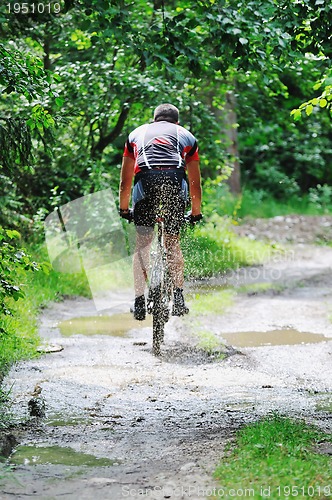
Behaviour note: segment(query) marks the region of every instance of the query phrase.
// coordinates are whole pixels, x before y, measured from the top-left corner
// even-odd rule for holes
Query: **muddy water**
[[[60,322],[58,326],[62,336],[67,337],[78,334],[83,335],[97,335],[118,336],[123,337],[127,336],[130,330],[151,326],[151,318],[148,318],[144,321],[137,323],[129,312],[110,316],[101,316],[82,317],[74,318]],[[231,345],[238,347],[254,347],[278,345],[289,345],[315,343],[323,342],[329,339],[323,335],[306,332],[300,332],[294,329],[289,328],[262,332],[248,331],[242,332],[222,333],[222,337]]]
[[[294,329],[281,329],[279,330],[275,330],[263,332],[244,332],[222,333],[223,338],[230,344],[236,347],[252,347],[286,345],[307,344],[323,342],[330,340],[322,334],[318,334],[306,332],[300,332]]]
[[[13,465],[35,465],[39,464],[75,466],[102,467],[111,466],[118,463],[118,461],[105,458],[98,458],[90,454],[75,451],[69,447],[53,446],[19,446],[12,455],[9,463]]]
[[[140,328],[152,325],[150,317],[144,321],[140,322],[135,321],[131,313],[122,313],[109,316],[105,315],[72,318],[68,320],[63,321],[58,324],[58,327],[62,336],[66,337],[79,334],[88,336],[93,335],[126,336],[129,330]]]

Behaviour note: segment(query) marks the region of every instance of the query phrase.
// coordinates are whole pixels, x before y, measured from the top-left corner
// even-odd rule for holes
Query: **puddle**
[[[321,334],[316,334],[304,332],[300,332],[294,329],[282,329],[280,330],[275,330],[264,332],[246,332],[222,333],[222,337],[233,346],[238,347],[252,347],[267,346],[286,345],[290,345],[314,343],[318,343],[330,340],[330,339]]]
[[[318,411],[322,411],[330,413],[332,413],[332,394],[325,394],[323,398],[319,398],[316,404],[316,410]]]
[[[135,329],[152,326],[152,322],[150,317],[144,321],[139,322],[134,319],[131,313],[122,313],[109,316],[105,315],[74,318],[60,322],[58,326],[62,336],[66,337],[77,334],[86,335],[104,335],[125,337],[131,329]]]
[[[105,458],[98,458],[93,455],[77,452],[71,448],[67,447],[53,446],[18,446],[10,458],[10,463],[16,465],[41,465],[39,464],[74,466],[102,467],[107,466],[111,466],[119,463],[118,461]]]
[[[92,420],[86,417],[76,417],[64,418],[63,416],[59,416],[55,415],[51,418],[47,419],[46,424],[46,425],[54,427],[70,426],[83,425],[88,425],[91,421]]]

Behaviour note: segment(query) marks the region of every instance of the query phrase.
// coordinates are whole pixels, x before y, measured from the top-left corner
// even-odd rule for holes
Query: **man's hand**
[[[124,219],[128,220],[129,223],[133,221],[133,210],[131,209],[120,209],[119,212],[120,217]]]

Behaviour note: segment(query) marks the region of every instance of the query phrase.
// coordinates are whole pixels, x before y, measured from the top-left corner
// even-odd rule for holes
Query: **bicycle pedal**
[[[165,323],[169,321],[170,317],[170,312],[168,308],[165,308],[162,313],[163,319],[163,320]]]
[[[151,315],[152,313],[153,315],[153,302],[148,302],[147,305],[147,313]]]

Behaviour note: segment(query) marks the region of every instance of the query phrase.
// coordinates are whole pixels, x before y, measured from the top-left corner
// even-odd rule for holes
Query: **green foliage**
[[[319,81],[313,86],[313,90],[316,91],[320,90],[323,86],[323,91],[317,96],[303,103],[297,108],[292,110],[291,113],[295,121],[299,120],[304,115],[309,116],[315,111],[319,109],[323,109],[327,108],[331,116],[332,113],[332,109],[331,105],[332,101],[332,76],[329,76]]]
[[[240,196],[232,195],[226,185],[208,179],[204,184],[204,198],[203,211],[206,216],[212,216],[212,214],[217,214],[222,217],[226,215],[231,218],[229,223],[237,223],[238,220],[246,217],[259,218],[271,218],[280,215],[296,214],[315,215],[322,215],[326,213],[332,213],[332,209],[331,188],[327,184],[319,185],[315,188],[309,188],[309,195],[296,195],[290,196],[287,200],[274,198],[268,190],[260,189],[249,189],[245,188]]]
[[[135,0],[131,3],[123,1],[80,0],[76,1],[60,1],[61,11],[21,13],[13,0],[0,5],[0,24],[2,64],[0,70],[0,172],[3,191],[0,209],[2,223],[30,233],[35,215],[50,212],[52,191],[57,185],[61,204],[85,194],[108,187],[117,188],[123,144],[127,134],[133,127],[151,119],[153,108],[162,101],[173,101],[181,110],[181,123],[191,129],[199,139],[203,177],[212,177],[229,172],[224,118],[227,92],[232,91],[237,97],[240,153],[244,179],[257,189],[264,189],[282,198],[299,189],[304,192],[318,183],[330,183],[330,134],[326,115],[315,117],[313,127],[306,124],[292,128],[288,122],[290,110],[299,106],[310,94],[312,85],[327,73],[330,47],[328,26],[330,11],[325,1],[312,3],[305,0],[290,3],[283,0],[223,2],[206,0],[175,0],[168,2]],[[322,106],[329,97],[322,94],[317,102]]]
[[[43,99],[45,91],[49,97],[53,96],[50,86],[50,79],[44,70],[42,61],[38,55],[33,53],[20,50],[16,44],[12,42],[8,44],[0,44],[1,64],[0,83],[1,93],[5,95],[9,95],[13,93],[24,96],[28,102],[34,101],[38,98]]]
[[[216,470],[215,476],[220,483],[224,491],[223,498],[231,498],[232,489],[250,489],[255,490],[255,496],[262,496],[261,487],[266,488],[270,487],[270,498],[287,497],[292,491],[304,497],[316,495],[324,497],[323,487],[329,485],[331,465],[331,456],[315,453],[312,449],[314,445],[322,441],[331,441],[331,437],[312,427],[308,426],[303,422],[293,420],[276,415],[266,418],[259,422],[247,426],[238,432],[236,446],[222,461]],[[317,491],[321,487],[321,494]]]
[[[13,230],[4,229],[0,227],[0,339],[1,343],[0,366],[0,378],[10,361],[24,357],[27,353],[31,354],[31,344],[35,345],[37,339],[33,320],[25,308],[27,297],[25,289],[30,271],[40,271],[40,266],[36,264],[25,250],[21,248],[18,242],[20,236],[18,232]],[[21,324],[24,314],[26,318],[25,324],[27,328],[22,332]]]
[[[52,301],[60,301],[67,296],[81,296],[91,298],[90,290],[86,276],[83,272],[70,274],[57,272],[49,265],[46,245],[42,245],[34,246],[32,249],[33,254],[38,256],[38,260],[45,262],[49,267],[48,273],[37,273],[30,277],[29,286],[29,291],[26,291],[36,313],[42,307],[44,307]]]
[[[30,257],[25,251],[17,246],[16,242],[20,237],[19,233],[14,230],[7,230],[0,227],[0,315],[10,315],[11,313],[8,303],[9,299],[17,300],[24,297],[24,293],[20,279],[21,278],[20,273],[30,271],[38,271],[39,267]]]
[[[302,102],[304,97],[309,94],[312,85],[318,75],[315,61],[309,61],[298,69],[292,68],[284,72],[282,79],[285,85],[284,93],[272,94],[264,86],[264,82],[255,83],[248,81],[242,81],[238,84],[240,93],[238,99],[238,106],[245,111],[239,117],[239,146],[242,165],[242,178],[243,184],[252,189],[262,189],[269,193],[276,198],[286,200],[295,194],[307,193],[309,188],[319,183],[325,183],[330,184],[332,180],[330,166],[332,156],[330,118],[324,113],[314,115],[311,120],[295,123],[289,119],[289,113],[294,104]]]
[[[2,309],[0,316],[0,339],[1,343],[0,356],[0,380],[11,364],[19,360],[37,355],[36,348],[39,342],[37,319],[40,309],[52,301],[62,300],[63,296],[70,295],[91,296],[85,275],[81,274],[65,274],[57,273],[52,269],[47,261],[46,247],[34,247],[29,252],[34,255],[35,259],[42,263],[38,267],[26,252],[12,243],[5,245],[2,255],[4,256],[0,263],[1,269],[6,268],[1,271],[1,280],[11,285],[2,289],[3,299],[1,303]],[[7,237],[16,237],[16,231],[3,231]],[[28,271],[39,269],[37,273]]]
[[[318,184],[316,188],[309,188],[309,202],[313,205],[318,209],[324,213],[327,213],[331,211],[332,203],[332,187],[326,184],[322,185]]]

